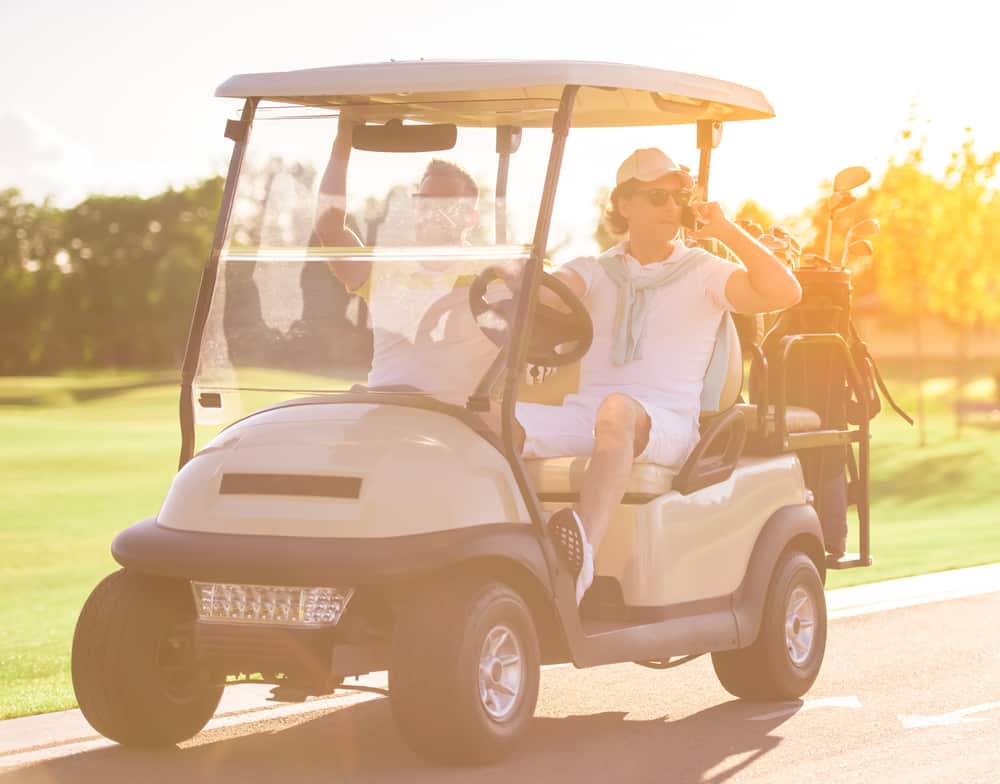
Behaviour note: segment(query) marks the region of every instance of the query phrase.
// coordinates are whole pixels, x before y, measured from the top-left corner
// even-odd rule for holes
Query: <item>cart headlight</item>
[[[205,621],[223,621],[304,626],[312,627],[337,624],[354,592],[354,588],[322,587],[272,586],[197,582],[191,581],[199,619]]]

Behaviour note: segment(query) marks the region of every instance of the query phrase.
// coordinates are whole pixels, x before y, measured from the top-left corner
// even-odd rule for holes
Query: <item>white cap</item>
[[[626,158],[617,171],[616,186],[631,179],[635,179],[645,182],[654,181],[668,174],[676,172],[682,175],[687,181],[689,188],[693,182],[689,173],[676,165],[671,158],[657,148],[642,148],[636,150]]]

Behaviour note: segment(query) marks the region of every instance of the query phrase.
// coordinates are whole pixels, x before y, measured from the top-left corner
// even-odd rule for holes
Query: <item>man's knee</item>
[[[602,400],[598,407],[596,414],[596,426],[611,426],[617,429],[635,425],[637,402],[628,396],[620,393],[613,393]]]
[[[595,439],[601,441],[610,437],[620,438],[625,437],[635,442],[639,454],[644,448],[649,436],[650,422],[648,414],[640,403],[627,395],[619,393],[613,393],[604,399],[598,407],[595,425]]]

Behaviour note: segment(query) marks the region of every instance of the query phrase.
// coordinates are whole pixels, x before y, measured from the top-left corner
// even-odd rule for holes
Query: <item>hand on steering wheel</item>
[[[593,328],[590,316],[584,305],[563,282],[551,274],[543,271],[539,286],[551,290],[567,308],[569,312],[538,302],[528,332],[527,362],[534,365],[553,367],[571,364],[581,358],[590,347],[593,337]],[[469,295],[470,308],[481,331],[497,346],[505,348],[514,322],[516,296],[490,302],[486,297],[488,285],[497,279],[503,281],[511,292],[517,292],[520,286],[521,275],[499,266],[490,266],[479,274],[470,286]]]

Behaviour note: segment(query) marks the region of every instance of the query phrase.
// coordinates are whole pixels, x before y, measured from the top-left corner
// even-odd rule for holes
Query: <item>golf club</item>
[[[773,224],[768,231],[777,238],[783,240],[787,243],[788,249],[789,260],[793,268],[798,268],[800,262],[802,249],[801,244],[794,235],[783,226],[778,224]]]
[[[832,193],[828,201],[828,215],[825,238],[824,251],[824,257],[829,257],[834,214],[844,209],[858,200],[849,192],[870,180],[870,172],[863,166],[852,166],[842,170],[834,176]]]
[[[875,218],[867,218],[853,225],[848,231],[845,238],[843,254],[841,260],[841,266],[844,266],[849,255],[848,250],[852,242],[856,238],[861,238],[875,236],[880,232],[880,226],[879,221]]]
[[[871,257],[873,254],[873,244],[868,240],[854,240],[845,250],[845,258],[852,258]]]

